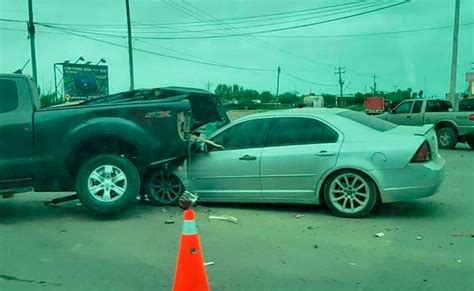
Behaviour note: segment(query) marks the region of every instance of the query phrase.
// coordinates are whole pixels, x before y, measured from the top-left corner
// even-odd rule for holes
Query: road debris
[[[374,236],[378,238],[385,236],[386,235],[382,232],[378,232],[380,233],[376,233]]]
[[[173,220],[165,220],[165,224],[173,224],[176,222]]]
[[[293,217],[297,219],[304,217],[304,214],[295,214]]]
[[[356,264],[358,263],[349,263],[349,265],[354,266],[358,265]]]
[[[208,262],[204,263],[204,266],[210,266],[215,265],[215,262]]]
[[[424,238],[420,235],[419,235],[415,238],[418,240],[422,240]]]
[[[221,220],[231,222],[236,224],[238,223],[238,219],[236,217],[224,215],[219,216],[213,215],[211,215],[207,218],[210,220]]]
[[[318,249],[319,245],[318,247],[318,244],[315,244],[313,245],[314,249]]]
[[[452,236],[457,237],[469,237],[474,238],[474,232],[470,232],[472,233],[453,233]]]
[[[457,262],[460,263],[461,263],[461,259],[458,259]]]

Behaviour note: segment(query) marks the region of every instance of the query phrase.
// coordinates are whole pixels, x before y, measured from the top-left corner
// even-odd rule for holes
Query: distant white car
[[[357,112],[341,109],[324,109],[302,108],[251,115],[233,122],[211,134],[208,138],[222,147],[201,144],[188,163],[186,189],[198,194],[202,202],[245,202],[326,204],[335,215],[346,217],[362,217],[368,214],[378,202],[400,201],[430,196],[437,192],[443,180],[445,161],[438,153],[437,138],[432,126],[414,127],[401,126]]]

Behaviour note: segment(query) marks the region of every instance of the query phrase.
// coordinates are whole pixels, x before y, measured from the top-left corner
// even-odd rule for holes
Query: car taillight
[[[474,114],[470,114],[472,115],[469,115],[469,120],[474,121]]]
[[[412,158],[411,162],[415,163],[426,162],[431,160],[431,157],[430,148],[427,142],[425,141],[420,147],[413,158]]]

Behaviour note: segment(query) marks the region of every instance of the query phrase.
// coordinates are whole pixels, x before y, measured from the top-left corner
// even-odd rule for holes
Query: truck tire
[[[109,215],[116,214],[124,210],[134,202],[139,193],[140,187],[140,176],[134,164],[122,156],[110,154],[105,154],[92,158],[83,164],[76,179],[76,187],[78,196],[83,205],[91,211],[101,214]]]
[[[184,186],[178,176],[167,172],[162,170],[154,173],[146,180],[145,185],[145,192],[147,197],[152,204],[158,206],[177,205],[180,197],[184,192]]]
[[[437,131],[437,136],[439,148],[444,149],[452,149],[456,146],[458,141],[458,137],[456,132],[453,128],[449,127],[443,127]]]
[[[474,136],[471,136],[467,138],[467,142],[470,147],[470,148],[474,150]]]

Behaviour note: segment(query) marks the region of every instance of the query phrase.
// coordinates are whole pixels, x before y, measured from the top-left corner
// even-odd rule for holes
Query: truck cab
[[[33,113],[40,105],[31,101],[39,99],[32,99],[29,94],[34,94],[36,98],[38,93],[31,78],[21,75],[5,75],[5,78],[0,78],[0,189],[7,186],[12,187],[17,187],[28,186],[31,182],[33,171],[34,136],[33,125]]]

